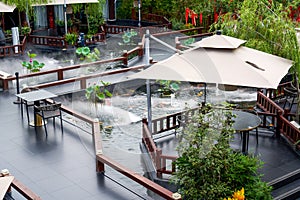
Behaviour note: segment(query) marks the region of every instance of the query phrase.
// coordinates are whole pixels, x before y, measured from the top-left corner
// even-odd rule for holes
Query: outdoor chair
[[[22,99],[21,100],[21,111],[23,115],[23,104],[25,107],[27,116],[28,124],[30,123],[29,112],[29,107],[33,107],[34,106],[34,102],[28,102]],[[34,91],[39,90],[39,88],[33,87],[26,87],[27,88],[23,88],[21,91],[21,93],[25,93]]]
[[[61,103],[57,103],[53,102],[55,103],[44,105],[38,106],[34,106],[35,108],[35,114],[40,116],[42,118],[45,130],[46,136],[47,134],[47,129],[46,120],[52,118],[53,122],[53,126],[55,126],[55,119],[56,117],[60,117],[61,126],[61,130],[63,134],[63,125],[61,109]]]
[[[288,87],[284,88],[285,99],[283,107],[283,109],[286,109],[289,111],[291,111],[291,110],[293,106],[293,105],[297,104],[297,89],[293,87]],[[287,103],[289,107],[287,109],[286,107],[287,105]]]

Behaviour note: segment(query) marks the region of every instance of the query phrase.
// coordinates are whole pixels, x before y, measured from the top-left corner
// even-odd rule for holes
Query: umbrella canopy
[[[181,54],[176,54],[165,60],[155,64],[145,70],[130,76],[130,78],[150,79],[173,80],[193,82],[198,82],[213,83],[231,85],[252,87],[259,88],[272,88],[276,89],[282,78],[287,74],[289,69],[292,65],[292,61],[256,50],[238,45],[242,42],[237,39],[235,44],[229,43],[226,44],[226,48],[224,48],[224,40],[218,47],[217,42],[212,45],[209,45],[207,37],[206,42],[204,39],[196,44],[197,46],[191,49],[185,51]],[[227,36],[221,38],[230,38],[230,41],[235,41]],[[216,35],[217,37],[212,36],[215,42],[215,38],[222,36]],[[206,46],[206,48],[198,47],[201,45]],[[235,49],[234,46],[240,46]],[[232,48],[227,48],[229,45]]]
[[[74,4],[89,3],[99,3],[99,1],[97,0],[50,0],[52,1],[50,1],[46,4],[37,4],[34,6],[49,5],[63,5],[64,3],[64,1],[67,3],[65,4]]]
[[[0,3],[0,12],[13,12],[16,7],[17,6],[12,6],[5,4],[1,2]]]
[[[237,39],[239,38],[230,37],[225,35],[215,34],[215,35],[208,37],[205,38],[198,42],[194,44],[194,46],[206,48],[225,49],[235,49],[246,42],[245,40]]]

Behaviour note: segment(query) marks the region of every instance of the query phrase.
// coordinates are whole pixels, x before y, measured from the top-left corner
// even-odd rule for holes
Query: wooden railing
[[[162,150],[159,148],[157,148],[152,136],[148,128],[148,123],[146,119],[142,119],[142,142],[145,146],[154,165],[156,169],[157,175],[157,177],[162,178],[163,173],[164,174],[171,174],[176,171],[175,170],[173,163],[177,158],[177,156],[173,156],[165,155],[162,154]],[[167,169],[167,163],[169,160],[172,164],[171,165],[171,169]],[[160,120],[155,121],[154,119],[154,124]],[[176,115],[172,116],[175,117],[175,116]]]
[[[121,62],[126,66],[128,65],[128,61],[131,55],[143,56],[143,47],[144,46],[140,45],[135,48],[127,52],[123,52],[125,53],[120,57],[112,59],[98,61],[90,63],[75,65],[53,69],[50,70],[37,72],[29,74],[21,75],[20,74],[19,79],[22,79],[32,77],[37,77],[43,75],[56,73],[57,75],[57,81],[61,81],[61,83],[68,83],[73,82],[79,80],[84,80],[84,78],[83,77],[64,80],[64,73],[68,71],[77,69],[82,68],[89,67],[93,65],[99,65],[107,63]],[[0,80],[2,80],[3,86],[3,90],[8,90],[9,88],[9,82],[15,80],[17,76],[1,76],[0,74]],[[99,75],[100,74],[95,74],[90,76],[85,76],[89,78],[93,76],[98,77]],[[123,72],[127,71],[129,70],[128,69],[123,69]],[[108,73],[114,73],[112,72],[106,72],[103,74]],[[135,68],[131,68],[130,70],[132,70]],[[141,65],[140,68],[142,68]]]
[[[44,36],[34,35],[30,35],[29,38],[29,42],[35,45],[42,45],[54,47],[65,48],[67,47],[67,44],[64,37],[60,37]]]
[[[106,40],[106,36],[104,32],[100,33],[96,33],[96,34],[91,37],[93,38],[87,39],[86,40],[86,45],[95,44],[98,42],[105,42]]]
[[[280,122],[280,128],[279,126],[280,131],[287,139],[293,147],[294,148],[299,150],[300,148],[300,130],[292,124],[291,123],[289,120],[282,115],[280,117],[281,124]]]
[[[22,41],[21,44],[16,45],[4,46],[0,46],[0,57],[7,57],[16,55],[23,54],[25,50],[27,40],[27,36],[24,36]]]
[[[267,89],[266,92],[266,96],[273,100],[276,100],[284,97],[285,93],[284,95],[284,88],[286,87],[290,87],[292,83],[290,82],[284,82],[286,83],[282,83],[278,85],[277,89]]]
[[[262,92],[258,91],[257,94],[257,100],[256,105],[259,109],[263,110],[263,122],[266,123],[268,118],[269,122],[270,120],[271,122],[274,127],[276,131],[276,136],[279,137],[280,137],[280,129],[282,121],[280,117],[280,116],[284,114],[284,110],[277,104],[269,98],[264,94]]]
[[[117,34],[125,32],[130,30],[134,28],[131,26],[127,26],[113,25],[106,25],[105,28],[105,32],[109,34]],[[137,27],[133,27],[135,28]]]
[[[93,119],[83,114],[73,110],[70,108],[62,105],[61,108],[62,111],[87,123],[92,125],[92,135],[95,153],[96,155],[96,171],[100,173],[105,173],[105,164],[111,167],[117,171],[131,179],[164,198],[170,200],[178,199],[179,200],[182,198],[178,198],[178,194],[174,196],[174,193],[154,182],[135,172],[130,170],[124,166],[121,165],[110,158],[104,155],[102,143],[101,134],[100,123],[98,119]],[[50,103],[53,103],[53,100],[50,99],[46,100]]]
[[[15,178],[14,178],[12,182],[11,183],[10,187],[11,187],[16,190],[16,191],[22,195],[22,197],[23,197],[28,200],[41,200],[41,198],[27,187],[25,185]],[[11,176],[8,174],[9,175],[4,175],[0,174],[0,178],[3,177]],[[11,190],[11,188],[8,189]],[[13,197],[12,198],[13,200]]]
[[[212,31],[211,33],[203,33],[201,32],[205,29],[203,27],[199,27],[202,29],[197,30],[198,33],[190,36],[184,36],[175,38],[176,49],[183,50],[183,49],[187,49],[187,47],[185,47],[182,43],[181,45],[181,41],[182,41],[186,40],[190,38],[202,38],[213,35]],[[195,30],[191,29],[190,31],[189,29],[189,32],[194,31],[197,31]]]
[[[61,48],[67,48],[67,43],[65,39],[65,37],[61,37],[45,36],[34,35],[30,35],[29,38],[29,42],[35,45],[42,45]],[[94,44],[98,42],[104,42],[106,39],[105,33],[97,33],[90,38],[85,41],[87,46],[88,45]]]

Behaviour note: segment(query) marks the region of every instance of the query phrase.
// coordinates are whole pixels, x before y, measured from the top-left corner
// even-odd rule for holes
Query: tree
[[[279,56],[292,60],[294,62],[290,72],[295,73],[297,78],[295,80],[298,91],[298,95],[297,120],[299,123],[300,105],[300,93],[298,80],[300,76],[300,55],[299,44],[296,35],[295,27],[296,25],[291,19],[289,15],[290,6],[295,6],[296,2],[298,5],[300,1],[293,1],[293,5],[288,3],[283,4],[279,1],[259,0],[245,0],[242,5],[240,10],[239,10],[234,13],[230,12],[219,18],[218,22],[213,25],[211,30],[222,30],[223,34],[247,40],[246,46]]]
[[[214,200],[223,199],[231,196],[236,191],[244,188],[246,199],[262,199],[267,200],[271,199],[271,187],[266,183],[261,181],[261,176],[257,170],[262,166],[262,162],[256,157],[249,155],[248,156],[232,150],[229,143],[234,132],[232,127],[233,121],[233,115],[229,110],[217,109],[213,109],[208,105],[202,107],[199,114],[194,116],[183,131],[181,141],[177,149],[180,157],[175,161],[176,167],[176,171],[174,181],[180,186],[179,193],[186,199],[197,199]]]

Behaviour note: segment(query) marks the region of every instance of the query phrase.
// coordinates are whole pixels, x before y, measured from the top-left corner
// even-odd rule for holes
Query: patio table
[[[38,106],[40,105],[40,101],[43,100],[51,98],[57,97],[57,95],[50,92],[46,90],[42,89],[38,90],[25,93],[17,94],[15,95],[23,100],[29,102],[34,102],[34,105]],[[34,121],[29,123],[29,125],[34,126],[42,126],[43,124],[42,119],[39,115],[35,115],[34,117]]]
[[[249,131],[254,129],[258,127],[261,123],[261,119],[256,115],[255,114],[244,111],[238,110],[233,110],[232,113],[237,116],[234,118],[234,122],[233,127],[234,129],[242,134],[242,153],[247,154],[248,152],[249,135]]]

